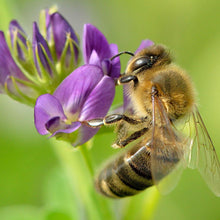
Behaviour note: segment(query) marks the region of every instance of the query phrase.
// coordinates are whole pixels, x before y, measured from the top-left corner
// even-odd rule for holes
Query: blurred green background
[[[220,1],[216,0],[170,0],[166,1],[162,0],[153,1],[141,0],[113,0],[109,1],[97,0],[60,0],[55,1],[43,0],[10,0],[6,1],[0,0],[0,30],[7,30],[10,19],[17,18],[31,38],[32,21],[38,20],[39,10],[57,4],[59,10],[68,20],[78,33],[82,36],[82,28],[84,23],[91,23],[99,28],[107,37],[109,42],[118,44],[120,51],[129,50],[134,52],[143,39],[149,38],[155,42],[164,44],[171,49],[177,63],[188,71],[195,84],[198,94],[199,108],[215,146],[218,155],[220,158],[220,109]],[[33,109],[11,100],[6,95],[0,95],[0,219],[10,220],[27,219],[41,219],[42,209],[49,206],[49,197],[51,203],[56,203],[52,196],[60,198],[60,203],[66,204],[68,199],[64,196],[70,193],[66,187],[60,164],[46,137],[40,136],[35,129],[33,119]],[[169,195],[161,197],[153,219],[158,220],[166,220],[171,219],[186,220],[197,219],[204,220],[209,219],[216,220],[220,219],[220,199],[214,196],[202,179],[197,171],[186,169],[178,185]],[[105,160],[113,151],[110,147],[113,139],[113,134],[104,134],[95,139],[95,145],[91,151],[92,155],[96,158],[97,165]],[[61,212],[48,214],[48,219],[72,219],[67,215]],[[56,187],[60,188],[60,195],[53,195],[53,190],[50,186],[51,182],[51,174],[58,181]],[[128,59],[125,55],[122,59],[122,71]],[[115,98],[117,103],[121,100],[120,96]],[[51,189],[50,197],[47,189]]]

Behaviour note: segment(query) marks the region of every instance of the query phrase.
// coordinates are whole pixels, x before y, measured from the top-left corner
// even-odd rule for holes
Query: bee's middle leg
[[[123,139],[118,139],[113,145],[114,148],[122,148],[124,147],[133,141],[134,141],[145,134],[149,129],[148,127],[145,127],[133,133],[129,136]]]

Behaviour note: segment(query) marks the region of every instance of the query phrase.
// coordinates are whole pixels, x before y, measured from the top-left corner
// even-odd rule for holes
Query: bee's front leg
[[[97,128],[95,127],[100,127],[104,125],[108,125],[115,124],[120,121],[124,121],[130,124],[136,124],[143,123],[143,119],[134,119],[125,115],[121,114],[112,114],[107,116],[102,119],[94,119],[86,121],[83,121],[83,123],[90,127]]]

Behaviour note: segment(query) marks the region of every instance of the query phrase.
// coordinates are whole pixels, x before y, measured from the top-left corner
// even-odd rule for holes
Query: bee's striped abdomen
[[[150,166],[150,151],[144,146],[136,146],[125,152],[106,166],[100,173],[96,180],[96,187],[99,192],[106,196],[115,198],[129,196],[134,195],[147,188],[148,187],[153,185]]]

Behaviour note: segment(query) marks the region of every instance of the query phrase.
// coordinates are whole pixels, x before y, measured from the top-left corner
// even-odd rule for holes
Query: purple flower
[[[113,78],[118,78],[120,75],[120,61],[119,57],[116,58],[112,60],[110,58],[117,54],[118,54],[118,49],[116,44],[109,44],[106,38],[105,37],[97,28],[90,24],[86,24],[85,26],[84,24],[83,43],[83,50],[84,62],[87,64],[93,64],[101,67],[105,75],[108,75]]]
[[[43,135],[48,134],[57,138],[71,142],[73,146],[81,145],[94,136],[98,130],[98,128],[90,128],[82,121],[98,118],[103,118],[108,111],[114,98],[115,90],[114,78],[120,77],[120,61],[118,57],[112,60],[110,58],[119,53],[116,44],[109,44],[103,34],[98,29],[89,24],[84,26],[83,49],[83,53],[86,64],[78,68],[69,75],[59,86],[52,95],[46,94],[39,97],[36,102],[35,109],[35,125],[38,132]],[[53,27],[53,19],[58,20],[62,18],[56,13],[53,17],[52,15],[47,23],[57,35],[61,32],[57,27]],[[61,49],[56,48],[57,53],[57,57],[61,56]],[[47,36],[51,36],[51,31],[48,27],[49,32]],[[64,21],[63,26],[69,26]],[[64,42],[64,37],[59,39]],[[70,30],[69,35],[73,34]]]
[[[101,68],[95,65],[87,64],[78,68],[69,75],[59,86],[56,90],[53,95],[47,94],[42,95],[37,99],[34,111],[35,119],[35,125],[38,132],[43,135],[51,133],[52,135],[63,140],[70,142],[75,146],[83,144],[95,135],[98,129],[88,127],[82,123],[83,121],[98,118],[104,117],[108,111],[112,103],[115,92],[114,80],[108,76],[104,76]]]

